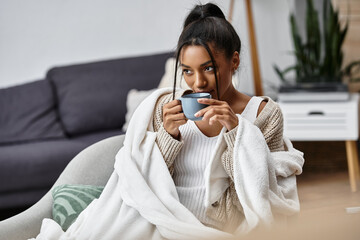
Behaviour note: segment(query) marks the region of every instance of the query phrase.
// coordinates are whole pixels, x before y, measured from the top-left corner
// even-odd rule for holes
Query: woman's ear
[[[233,55],[231,60],[232,68],[235,72],[239,66],[240,62],[240,59],[239,54],[236,50],[233,54]]]

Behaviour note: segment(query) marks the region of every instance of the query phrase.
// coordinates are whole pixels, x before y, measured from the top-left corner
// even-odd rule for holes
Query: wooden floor
[[[298,184],[298,192],[301,206],[301,210],[299,216],[293,219],[289,225],[285,228],[282,226],[278,228],[274,228],[270,231],[259,231],[249,235],[245,239],[254,240],[273,239],[280,240],[285,239],[298,240],[360,240],[360,181],[358,184],[358,191],[353,194],[350,190],[350,186],[347,172],[337,172],[339,173],[320,174],[312,173],[298,176],[297,180]]]
[[[298,190],[301,207],[301,214],[306,215],[310,214],[345,213],[347,208],[356,207],[360,207],[360,183],[357,184],[358,188],[358,192],[352,193],[350,190],[349,178],[347,172],[338,172],[340,173],[319,174],[313,173],[306,175],[298,176]],[[360,215],[360,208],[359,213]],[[360,221],[359,226],[360,228]]]
[[[360,182],[357,183],[358,188],[358,192],[351,192],[350,187],[349,180],[347,171],[338,173],[322,174],[310,174],[298,177],[298,190],[301,206],[301,210],[299,218],[299,223],[303,225],[297,231],[301,232],[305,239],[349,239],[360,240]],[[309,235],[305,238],[306,231]]]

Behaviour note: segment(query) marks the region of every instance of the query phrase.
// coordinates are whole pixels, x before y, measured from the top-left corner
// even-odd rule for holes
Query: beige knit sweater
[[[224,136],[227,146],[226,150],[222,154],[221,160],[225,170],[229,176],[229,187],[220,199],[207,209],[207,215],[208,217],[222,222],[225,227],[221,230],[231,232],[240,224],[243,219],[242,207],[237,196],[233,180],[233,151],[237,128],[237,127],[225,133]],[[263,98],[267,103],[256,119],[254,123],[262,132],[269,148],[271,152],[284,150],[283,135],[283,117],[280,108],[274,101],[267,97]],[[158,99],[155,109],[153,121],[154,130],[157,132],[156,142],[164,158],[171,175],[173,175],[174,167],[174,161],[184,143],[175,139],[163,128],[163,106],[172,100],[172,94],[165,94]]]

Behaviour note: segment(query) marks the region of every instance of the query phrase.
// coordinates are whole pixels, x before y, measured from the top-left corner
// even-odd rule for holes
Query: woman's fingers
[[[236,115],[231,112],[233,111],[230,111],[227,109],[216,107],[211,107],[204,113],[203,118],[204,120],[208,121],[215,116],[227,116]]]
[[[175,114],[182,113],[182,109],[181,106],[174,106],[176,107],[168,108],[164,108],[163,112],[163,116],[166,117],[169,115],[173,115]]]
[[[178,127],[182,125],[186,124],[187,120],[188,119],[182,119],[174,121],[176,127]]]
[[[203,117],[207,114],[224,114],[231,113],[232,111],[230,107],[226,104],[222,105],[211,105],[207,107],[202,109],[195,114],[195,117],[198,117],[203,116]]]
[[[180,134],[179,130],[179,126],[185,124],[187,120],[185,116],[182,112],[181,102],[178,100],[174,100],[164,105],[163,110],[163,125],[166,131],[175,138],[178,139]]]
[[[185,113],[176,113],[178,114],[173,114],[168,116],[167,120],[173,121],[186,120],[186,118],[184,114]]]
[[[222,114],[223,110],[223,109],[220,108],[220,109],[213,107],[208,107],[204,109],[202,109],[202,114],[201,112],[200,116],[203,116],[203,120],[204,120],[208,121],[211,117],[217,114]]]
[[[181,102],[179,100],[175,100],[173,101],[168,103],[164,105],[164,110],[163,108],[164,113],[168,113],[172,114],[181,112],[182,110]]]
[[[229,130],[230,130],[237,126],[238,122],[238,119],[236,115],[230,107],[226,102],[218,101],[219,100],[206,99],[206,104],[209,104],[209,106],[199,111],[194,115],[197,117],[203,116],[203,121],[205,121],[209,122],[209,125],[213,125],[216,122],[218,122]],[[198,101],[201,102],[205,102],[205,101]]]
[[[216,122],[220,122],[220,124],[227,128],[229,130],[230,130],[237,126],[238,122],[237,116],[236,119],[229,115],[213,115],[209,120],[209,125],[213,125]]]
[[[199,101],[198,102],[202,104],[215,105],[222,105],[227,102],[217,100],[217,99],[201,98],[197,100]]]
[[[206,104],[210,106],[218,106],[223,108],[227,108],[228,107],[230,108],[228,104],[226,103],[228,102],[220,101],[215,99],[211,99],[203,98],[202,99],[198,99],[198,102],[202,104]],[[199,117],[204,115],[204,114],[212,108],[207,107],[199,111],[195,114],[195,117]]]
[[[216,122],[218,122],[223,126],[229,131],[236,127],[238,124],[238,117],[234,114],[210,114],[204,119],[208,119],[209,125],[213,125]]]
[[[173,100],[170,102],[166,104],[165,105],[165,106],[169,106],[170,108],[175,106],[181,104],[180,100],[174,99],[176,100]]]

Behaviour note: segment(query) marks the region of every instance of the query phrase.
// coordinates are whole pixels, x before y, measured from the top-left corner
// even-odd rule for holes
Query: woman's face
[[[180,65],[187,85],[195,92],[209,92],[214,99],[218,98],[216,90],[216,82],[214,72],[214,66],[211,60],[211,58],[207,51],[204,47],[195,45],[195,46],[190,45],[183,48],[180,57]],[[239,63],[239,56],[236,51],[230,60],[226,58],[224,53],[216,51],[211,47],[210,48],[216,63],[217,76],[218,80],[219,96],[219,100],[225,100],[235,89],[232,84],[232,75],[237,68]]]

